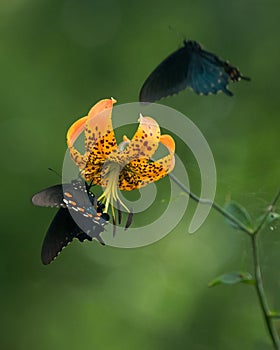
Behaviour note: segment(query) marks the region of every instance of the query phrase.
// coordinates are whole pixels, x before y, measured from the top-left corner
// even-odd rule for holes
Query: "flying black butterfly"
[[[174,52],[158,65],[154,71],[149,76],[144,83],[141,89],[139,98],[140,102],[153,102],[165,97],[175,94],[188,87],[192,88],[197,94],[207,95],[211,93],[214,94],[222,90],[227,96],[233,96],[233,93],[226,88],[230,80],[235,81],[245,80],[249,81],[251,79],[242,75],[237,68],[222,60],[214,54],[206,51],[195,41],[184,40],[184,46]]]
[[[70,183],[56,185],[45,189],[35,194],[32,198],[32,203],[37,206],[52,207],[57,207],[59,209],[49,227],[43,242],[41,253],[41,259],[43,264],[50,264],[63,248],[75,238],[82,242],[86,239],[90,241],[94,238],[104,245],[104,242],[100,236],[104,229],[105,224],[109,221],[109,214],[103,213],[104,205],[97,201],[95,196],[90,190],[88,185],[79,180],[75,180]],[[77,222],[82,224],[82,229],[78,226]]]

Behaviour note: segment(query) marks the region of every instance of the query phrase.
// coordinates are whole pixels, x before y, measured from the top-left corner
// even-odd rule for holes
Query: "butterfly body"
[[[184,40],[184,46],[175,51],[159,64],[146,80],[141,88],[139,100],[142,102],[153,102],[165,97],[175,94],[188,87],[198,94],[206,95],[211,94],[215,94],[221,91],[230,96],[234,95],[227,88],[229,81],[250,80],[250,78],[241,75],[238,69],[231,65],[226,61],[221,60],[218,56],[205,50],[195,41]]]
[[[34,205],[48,207],[57,207],[59,209],[49,227],[43,242],[41,254],[41,259],[44,264],[49,264],[59,253],[67,245],[76,237],[81,243],[85,240],[93,241],[94,238],[104,245],[104,243],[100,235],[104,231],[104,227],[109,219],[108,214],[103,213],[104,205],[97,201],[95,195],[89,190],[88,186],[83,183],[79,180],[75,180],[70,183],[56,185],[45,189],[39,192],[32,197],[32,202]]]

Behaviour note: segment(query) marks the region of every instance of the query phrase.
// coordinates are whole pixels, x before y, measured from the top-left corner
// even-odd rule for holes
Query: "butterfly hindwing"
[[[45,237],[43,243],[41,251],[41,259],[43,264],[48,264],[52,262],[56,258],[63,248],[69,244],[78,234],[81,231],[73,219],[71,215],[67,209],[60,208],[56,214],[48,229]]]
[[[234,95],[227,88],[230,78],[226,72],[224,68],[223,62],[218,59],[218,57],[201,49],[197,52],[193,52],[190,64],[189,65],[189,71],[187,85],[193,89],[196,93],[206,95],[211,94],[209,93],[215,94],[220,91],[221,91],[230,96]]]

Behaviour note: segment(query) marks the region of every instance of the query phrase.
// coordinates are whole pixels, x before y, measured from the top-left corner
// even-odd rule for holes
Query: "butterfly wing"
[[[63,200],[69,210],[74,221],[81,227],[82,231],[88,236],[97,239],[102,245],[104,242],[100,236],[100,235],[104,230],[104,226],[109,220],[108,214],[103,213],[102,209],[104,208],[104,205],[98,201],[95,196],[90,190],[90,189],[81,182],[76,181],[72,181],[72,191],[64,191],[64,198]]]
[[[58,207],[65,206],[63,202],[63,197],[64,199],[63,192],[63,187],[60,183],[59,185],[55,185],[45,189],[33,195],[32,199],[31,199],[33,204],[37,206],[50,207]]]
[[[81,232],[85,234],[88,239],[92,240],[93,238],[97,240],[102,244],[104,245],[105,244],[103,240],[100,235],[104,230],[104,226],[109,221],[104,220],[101,215],[100,217],[97,213],[93,208],[84,208],[84,212],[78,211],[76,211],[73,207],[71,208],[69,207],[70,214],[72,218],[77,224],[80,229]],[[81,241],[81,238],[84,236],[80,234],[75,236],[76,237]]]
[[[69,244],[75,237],[79,238],[82,232],[79,228],[75,222],[67,209],[60,208],[56,214],[48,229],[42,245],[41,256],[42,263],[46,265],[52,262],[56,258],[63,248]],[[87,235],[82,238],[92,240]]]
[[[189,70],[188,74],[187,85],[193,89],[196,93],[206,95],[211,94],[209,93],[215,94],[220,91],[222,91],[229,96],[233,96],[232,92],[227,89],[227,86],[230,80],[230,76],[225,69],[226,62],[221,61],[217,56],[213,54],[203,50],[200,48],[192,51],[191,57],[189,65]]]
[[[141,89],[139,97],[140,102],[153,102],[165,97],[175,94],[187,87],[188,83],[187,81],[189,64],[191,58],[189,54],[186,45],[173,53],[164,60],[149,76],[144,83]]]
[[[86,196],[85,193],[87,193],[87,188],[79,181],[73,181],[72,183],[60,184],[49,187],[35,194],[31,199],[32,203],[37,206],[50,207],[66,207],[66,204],[64,202],[64,197],[66,192],[72,193],[74,192],[76,196],[85,200]],[[88,198],[95,197],[92,193],[88,191]]]
[[[108,214],[102,212],[103,205],[95,200],[95,196],[82,182],[74,181],[72,183],[62,184],[49,187],[35,194],[32,198],[32,203],[37,206],[54,207],[58,207],[59,209],[52,222],[49,227],[43,242],[41,253],[41,260],[45,265],[54,260],[63,248],[75,238],[82,242],[86,239],[90,241],[94,238],[104,245],[104,242],[100,236],[104,229],[104,225],[108,222],[109,218]],[[92,206],[96,202],[97,207]],[[77,225],[80,223],[82,228]]]
[[[205,95],[214,94],[221,91],[230,96],[234,94],[226,88],[230,80],[234,81],[238,81],[242,79],[247,80],[251,79],[241,75],[238,69],[226,62],[222,60],[216,55],[202,49],[200,45],[194,41],[184,41],[184,46],[166,58],[150,75],[145,82],[141,89],[139,98],[140,102],[153,102],[162,98],[179,92],[187,87],[192,88],[196,93]]]

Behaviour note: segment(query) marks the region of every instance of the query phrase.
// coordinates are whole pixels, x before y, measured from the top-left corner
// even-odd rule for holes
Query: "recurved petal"
[[[85,124],[88,118],[88,116],[86,116],[79,119],[71,125],[71,126],[68,130],[66,140],[67,138],[67,143],[68,147],[70,147],[74,145],[74,143],[82,132],[84,131]]]
[[[66,138],[67,142],[67,143],[71,157],[76,165],[81,169],[85,166],[84,156],[74,147],[74,143],[82,132],[83,132],[86,121],[88,117],[86,116],[84,117],[79,119],[74,123],[71,126],[68,130]]]
[[[70,155],[73,161],[77,167],[81,170],[85,167],[86,161],[84,155],[83,155],[77,150],[72,146],[69,148]]]
[[[92,152],[105,159],[113,150],[117,150],[117,146],[114,132],[113,130],[111,116],[112,114],[113,104],[117,101],[113,99],[104,99],[97,103],[90,111],[86,122],[85,129],[85,145],[87,152],[91,153]]]
[[[167,175],[169,173],[174,169],[175,163],[175,155],[174,157],[175,149],[175,143],[173,139],[170,135],[161,135],[160,139],[160,143],[161,143],[168,149],[169,153],[168,155],[156,161],[155,160],[156,165],[162,166]]]
[[[120,176],[119,185],[119,189],[128,191],[140,188],[145,186],[150,183],[155,182],[167,175],[168,173],[163,166],[163,165],[157,162],[147,162],[146,158],[140,158],[131,161],[126,168],[122,172]]]
[[[156,161],[148,161],[144,158],[133,159],[123,170],[120,177],[119,186],[120,189],[129,191],[135,189],[143,187],[150,183],[155,182],[164,177],[174,169],[175,163],[175,143],[172,137],[168,135],[162,135],[160,138],[160,142],[168,149],[169,153],[168,155]]]
[[[160,138],[160,143],[162,143],[168,150],[171,155],[174,155],[175,151],[175,143],[173,138],[169,135],[161,135]]]
[[[138,128],[132,139],[126,148],[123,152],[124,156],[126,157],[128,161],[138,158],[145,158],[150,159],[157,149],[160,139],[160,129],[158,124],[153,118],[140,116],[139,121],[140,123]],[[129,139],[125,136],[124,140],[126,141]]]

